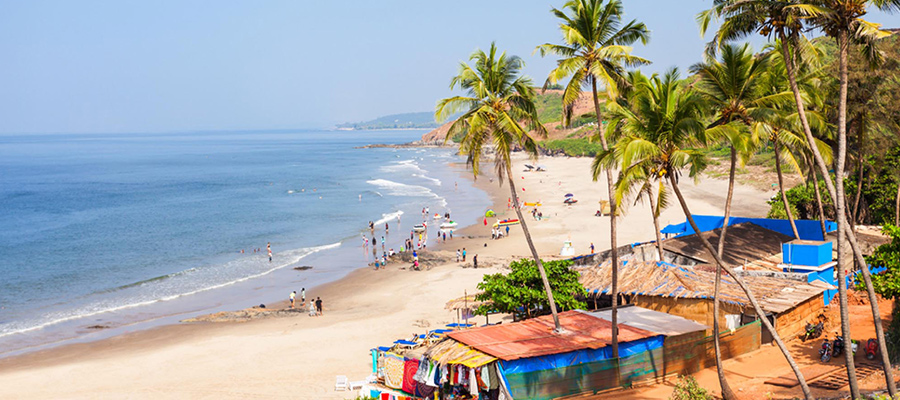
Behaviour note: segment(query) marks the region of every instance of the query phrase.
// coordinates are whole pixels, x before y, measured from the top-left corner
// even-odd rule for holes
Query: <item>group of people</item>
[[[540,211],[535,207],[536,208],[533,208],[531,213],[533,217],[534,220],[541,220],[542,218],[542,212]]]
[[[499,226],[495,228],[492,228],[491,232],[492,236],[492,240],[495,239],[499,239],[505,236],[509,235],[510,230],[509,225],[505,226],[505,235],[504,232]]]
[[[271,263],[273,259],[273,255],[270,242],[268,242],[267,245],[267,250],[269,261]],[[256,249],[252,249],[252,250],[254,254],[262,252],[260,248],[254,248]],[[241,248],[240,253],[241,254],[245,254],[245,250]]]
[[[323,303],[320,297],[317,297],[316,300],[309,302],[309,316],[323,316]],[[290,304],[290,309],[294,309],[297,295],[297,291],[292,291],[289,296]],[[306,295],[305,288],[302,288],[300,294],[300,307],[305,307],[306,303],[305,299]]]

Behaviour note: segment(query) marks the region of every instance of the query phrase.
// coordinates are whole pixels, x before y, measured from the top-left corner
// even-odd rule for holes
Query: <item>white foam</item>
[[[404,214],[404,212],[399,210],[397,211],[392,213],[388,213],[382,214],[382,218],[374,222],[374,224],[377,228],[380,225],[393,220],[398,219],[399,219],[402,214]]]
[[[436,186],[440,186],[442,185],[442,181],[438,179],[430,177],[426,175],[422,174],[413,174],[414,177],[417,177],[426,180],[430,181],[436,185]]]
[[[267,270],[221,283],[200,288],[181,293],[164,296],[149,300],[135,302],[118,306],[110,306],[94,305],[74,310],[65,315],[50,315],[48,321],[34,325],[4,332],[0,332],[0,337],[29,332],[39,330],[50,326],[69,321],[93,316],[105,313],[114,312],[171,300],[229,286],[252,279],[261,277],[296,263],[307,256],[321,251],[339,247],[341,242],[315,247],[298,249],[282,253],[282,255],[294,255],[288,262],[279,264]],[[182,273],[176,273],[171,275],[187,275],[192,271],[200,270],[193,268]]]
[[[421,168],[415,159],[410,159],[408,160],[399,161],[390,165],[384,166],[380,168],[383,172],[392,173],[400,173],[407,172],[413,174],[424,174],[428,172],[428,171]]]

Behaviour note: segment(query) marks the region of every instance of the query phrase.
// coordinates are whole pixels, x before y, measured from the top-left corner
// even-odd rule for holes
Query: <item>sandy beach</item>
[[[500,272],[509,260],[526,256],[528,251],[520,226],[513,227],[509,238],[490,240],[490,228],[479,224],[457,231],[471,237],[449,241],[434,251],[455,259],[455,249],[465,247],[470,255],[467,264],[448,262],[432,265],[425,271],[409,271],[406,264],[395,263],[379,271],[363,266],[343,279],[323,286],[307,289],[307,299],[323,298],[324,316],[311,318],[304,313],[284,317],[225,323],[184,323],[136,332],[90,343],[75,344],[0,360],[0,398],[30,399],[35,398],[293,398],[298,399],[354,398],[356,393],[333,391],[335,375],[346,375],[352,380],[361,380],[371,372],[369,349],[454,322],[455,315],[444,308],[447,301],[475,291],[483,275]],[[591,158],[541,158],[547,172],[517,172],[516,185],[523,202],[542,202],[543,221],[532,221],[530,213],[525,216],[542,257],[556,258],[564,240],[572,240],[578,254],[587,253],[592,242],[598,252],[609,248],[608,219],[593,217],[600,199],[607,199],[605,182],[593,182],[588,172]],[[704,178],[698,185],[685,177],[681,185],[694,214],[721,214],[727,189],[726,180]],[[619,225],[619,245],[653,239],[653,225],[645,202],[629,206]],[[741,185],[735,188],[734,215],[764,217],[771,193]],[[510,190],[487,177],[479,177],[476,183],[492,194],[494,209],[503,217],[514,217],[514,212],[506,208]],[[661,225],[685,221],[680,207],[670,207],[661,214]],[[564,194],[573,193],[579,201],[574,207],[562,204]],[[477,253],[480,269],[471,269],[471,257]],[[522,171],[527,160],[518,159],[514,171]]]

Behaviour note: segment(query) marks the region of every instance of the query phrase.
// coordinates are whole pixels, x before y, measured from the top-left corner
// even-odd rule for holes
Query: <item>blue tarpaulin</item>
[[[793,237],[793,231],[788,220],[757,218],[735,217],[729,217],[729,226],[741,223],[748,222],[755,224],[761,227]],[[819,241],[824,240],[821,230],[821,223],[817,220],[794,220],[801,240],[815,240]],[[702,233],[723,227],[724,216],[700,215],[693,215],[693,219]],[[676,237],[696,233],[687,221],[682,223],[668,225],[660,231],[664,234],[675,234]],[[835,231],[837,227],[836,223],[831,221],[826,221],[826,229],[829,233]]]
[[[532,372],[542,370],[562,368],[586,363],[606,360],[612,357],[612,346],[606,346],[598,349],[585,349],[564,353],[506,361],[501,361],[504,374],[511,374]],[[660,335],[630,342],[619,343],[619,354],[620,358],[662,347],[664,338]]]

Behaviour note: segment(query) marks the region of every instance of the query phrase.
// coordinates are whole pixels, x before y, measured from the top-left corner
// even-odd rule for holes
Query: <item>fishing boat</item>
[[[433,216],[434,221],[435,220],[439,220],[443,218],[438,214],[436,212]]]
[[[424,232],[426,229],[426,225],[422,224],[418,224],[418,225],[413,226],[413,231],[416,232]]]

